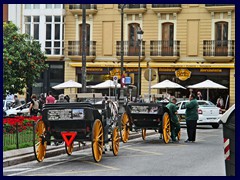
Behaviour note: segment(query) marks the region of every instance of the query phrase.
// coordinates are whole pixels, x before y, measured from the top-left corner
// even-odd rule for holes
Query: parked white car
[[[11,108],[5,111],[4,115],[6,116],[10,116],[23,114],[27,114],[29,113],[30,101],[29,103],[19,106],[15,108]]]
[[[11,108],[11,106],[13,102],[13,100],[3,100],[3,111],[5,111]]]
[[[222,114],[222,112],[220,108],[219,108],[211,102],[209,101],[201,100],[197,100],[199,106],[198,110],[199,118],[197,122],[198,125],[210,125],[214,128],[218,128],[219,126],[219,119],[221,118]],[[181,101],[177,102],[178,110],[178,114],[181,118],[181,124],[185,125],[186,123],[185,119],[186,103],[190,101],[185,100],[187,101]]]

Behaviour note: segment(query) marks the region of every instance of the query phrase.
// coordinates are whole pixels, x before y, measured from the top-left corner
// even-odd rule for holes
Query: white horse
[[[110,111],[111,109],[111,116],[112,116],[114,120],[118,118],[117,116],[118,116],[119,105],[117,101],[108,100]]]

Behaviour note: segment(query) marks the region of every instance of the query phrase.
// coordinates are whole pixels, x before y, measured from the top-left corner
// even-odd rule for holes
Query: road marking
[[[59,162],[45,166],[39,167],[40,168],[31,169],[24,171],[16,173],[14,173],[7,176],[14,176],[22,174],[29,172],[35,171],[51,167],[61,164],[68,162],[74,161],[80,159],[82,159],[88,157],[88,156],[80,156],[82,157],[79,157],[69,160]],[[50,159],[49,157],[48,161]],[[89,158],[90,156],[89,154]]]
[[[127,149],[135,151],[142,152],[150,154],[159,155],[164,155],[162,153],[158,153],[146,151],[138,149],[130,148],[124,148]]]
[[[92,164],[102,167],[114,170],[120,170],[117,168],[108,166],[101,164],[93,162],[87,161],[82,161],[90,164]]]
[[[87,173],[99,172],[103,172],[105,171],[109,172],[109,169],[104,169],[102,170],[89,170],[75,171],[67,171],[60,173],[48,173],[38,174],[34,174],[34,176],[56,176],[70,174],[70,175],[74,174]],[[115,171],[119,169],[111,169]],[[31,174],[30,176],[32,176]]]
[[[11,169],[3,169],[3,172],[12,172],[19,171],[23,171],[31,169],[32,168],[15,168]]]

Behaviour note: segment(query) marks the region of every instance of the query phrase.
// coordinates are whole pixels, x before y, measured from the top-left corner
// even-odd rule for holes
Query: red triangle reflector
[[[69,147],[72,143],[77,134],[77,132],[61,132],[61,134],[67,146]]]

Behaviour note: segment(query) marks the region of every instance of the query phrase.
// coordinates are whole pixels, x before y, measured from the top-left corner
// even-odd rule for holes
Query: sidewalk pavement
[[[35,160],[34,151],[33,152],[33,147],[28,147],[30,148],[25,148],[13,150],[5,151],[3,153],[3,167],[5,167],[15,165],[22,163],[31,161]],[[56,146],[47,146],[46,154],[45,158],[51,157],[59,155],[64,154],[66,153],[64,144]],[[85,145],[81,144],[75,142],[73,151],[78,151],[84,149],[91,148],[91,142],[87,140]],[[141,137],[141,131],[137,132],[131,132],[130,130],[130,133],[129,140]],[[148,130],[147,133],[147,135],[151,135],[157,133],[153,130]]]

